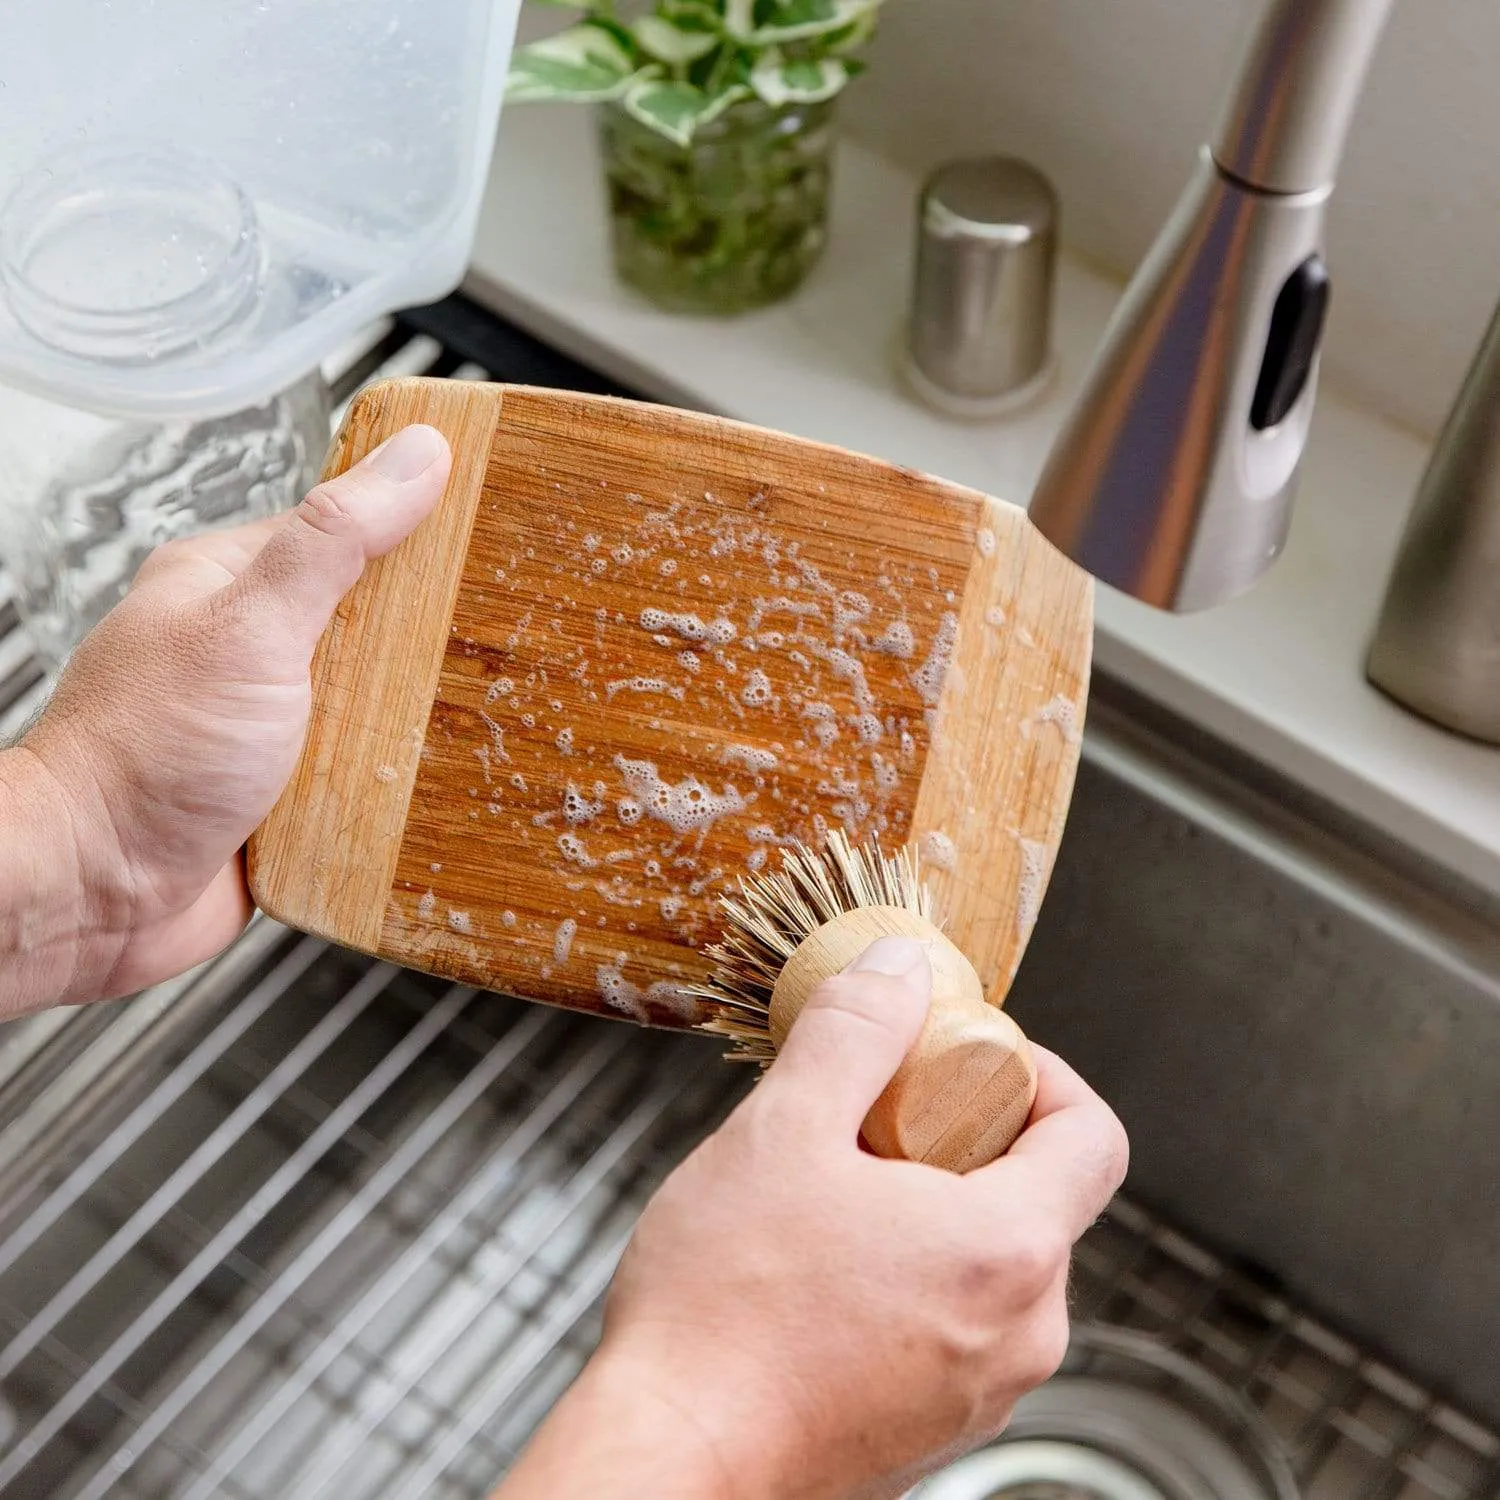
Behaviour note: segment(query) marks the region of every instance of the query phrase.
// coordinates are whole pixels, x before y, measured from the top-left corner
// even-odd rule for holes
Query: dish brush
[[[1002,1156],[1025,1126],[1035,1098],[1037,1078],[1031,1047],[1015,1022],[986,1000],[976,969],[944,933],[914,851],[907,847],[888,855],[877,846],[857,847],[836,829],[820,851],[799,843],[781,849],[781,870],[739,880],[738,892],[720,897],[727,930],[721,940],[706,950],[715,967],[712,982],[695,988],[712,1013],[701,1028],[732,1040],[730,1057],[769,1066],[811,993],[824,980],[843,971],[875,938],[892,935],[914,938],[927,947],[932,969],[932,1002],[920,1036],[863,1122],[862,1139],[875,1154],[966,1172]]]

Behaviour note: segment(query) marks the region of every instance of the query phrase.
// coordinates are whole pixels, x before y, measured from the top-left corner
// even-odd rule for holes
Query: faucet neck
[[[1332,187],[1368,68],[1394,0],[1272,0],[1259,19],[1210,147],[1220,169],[1246,185],[1264,192],[1298,194]]]

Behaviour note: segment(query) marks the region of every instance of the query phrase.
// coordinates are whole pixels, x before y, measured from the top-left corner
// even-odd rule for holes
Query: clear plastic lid
[[[0,6],[0,380],[79,406],[131,416],[206,415],[253,405],[313,368],[339,340],[384,312],[442,297],[463,275],[488,164],[520,0],[8,0]]]

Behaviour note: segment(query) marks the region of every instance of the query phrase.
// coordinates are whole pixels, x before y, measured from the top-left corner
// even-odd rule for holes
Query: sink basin
[[[641,1207],[668,1169],[728,1111],[751,1080],[710,1042],[554,1012],[409,973],[258,921],[233,950],[192,976],[121,1006],[57,1013],[0,1030],[0,1496],[281,1499],[486,1495],[594,1345],[603,1290]],[[1072,1294],[1077,1320],[1122,1328],[1221,1383],[1258,1413],[1306,1500],[1491,1500],[1499,1494],[1500,1205],[1487,1190],[1500,1041],[1484,922],[1455,894],[1322,817],[1101,683],[1072,828],[1012,1004],[1026,1028],[1073,1059],[1126,1116],[1136,1148],[1128,1193],[1079,1246]],[[343,392],[377,370],[589,384],[591,378],[459,298],[378,329],[339,356]],[[0,736],[26,716],[40,690],[0,588]]]

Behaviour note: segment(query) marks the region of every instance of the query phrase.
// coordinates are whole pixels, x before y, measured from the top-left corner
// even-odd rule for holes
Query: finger
[[[1032,1044],[1038,1071],[1038,1096],[1029,1124],[1003,1158],[967,1176],[986,1193],[1001,1185],[1008,1196],[1027,1203],[1027,1211],[1052,1220],[1074,1241],[1093,1224],[1123,1182],[1128,1167],[1129,1147],[1123,1127],[1108,1105],[1058,1056]]]
[[[909,938],[885,937],[876,940],[846,971],[823,982],[812,993],[794,1023],[763,1085],[797,1097],[800,1107],[819,1116],[825,1127],[847,1133],[854,1140],[868,1111],[889,1082],[919,1034],[930,1003],[932,978],[926,947]]]
[[[345,593],[359,577],[367,561],[384,554],[411,533],[438,503],[452,463],[447,442],[436,429],[419,423],[401,430],[343,474],[318,485],[281,523],[231,587],[226,603],[257,611],[269,608],[309,654]]]

